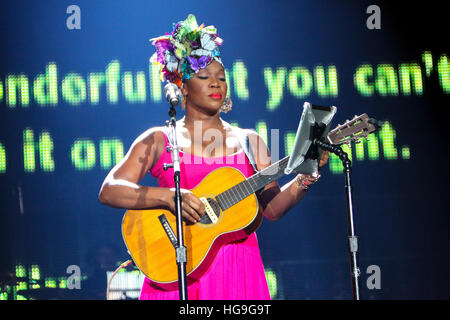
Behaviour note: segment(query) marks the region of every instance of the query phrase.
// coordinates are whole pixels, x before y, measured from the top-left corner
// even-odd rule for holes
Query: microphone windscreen
[[[179,101],[179,96],[178,91],[179,93],[179,88],[174,84],[169,82],[169,83],[166,84],[164,88],[164,93],[167,100],[172,106],[178,105]]]

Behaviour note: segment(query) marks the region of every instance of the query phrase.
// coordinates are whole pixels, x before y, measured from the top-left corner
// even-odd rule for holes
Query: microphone
[[[167,100],[173,107],[177,105],[178,105],[180,99],[179,98],[179,88],[174,84],[169,82],[169,83],[166,84],[164,88],[164,93]]]

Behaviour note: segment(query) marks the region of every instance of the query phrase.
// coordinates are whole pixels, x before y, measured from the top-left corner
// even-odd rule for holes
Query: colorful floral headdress
[[[213,26],[198,25],[194,15],[189,14],[186,20],[175,23],[172,33],[150,39],[157,50],[150,59],[151,62],[160,65],[161,77],[162,81],[166,80],[175,84],[180,88],[183,81],[191,78],[193,74],[204,68],[213,61],[217,61],[223,65],[220,56],[219,47],[222,43],[222,39],[218,36],[216,28]]]

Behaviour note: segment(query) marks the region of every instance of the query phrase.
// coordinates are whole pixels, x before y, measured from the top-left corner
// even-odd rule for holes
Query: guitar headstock
[[[355,117],[351,120],[347,120],[344,124],[336,126],[336,128],[329,132],[328,137],[329,142],[336,145],[340,145],[346,143],[348,144],[352,141],[358,142],[362,137],[367,138],[368,135],[373,132],[377,130],[376,124],[376,120],[372,119],[365,113]]]

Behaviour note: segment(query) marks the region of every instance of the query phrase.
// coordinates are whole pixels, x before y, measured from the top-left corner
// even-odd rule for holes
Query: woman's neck
[[[189,129],[193,129],[194,127],[194,123],[200,121],[202,124],[202,129],[216,128],[218,129],[223,127],[223,124],[221,119],[219,115],[219,113],[213,114],[215,115],[210,115],[198,112],[188,112],[191,110],[187,110],[187,111],[183,119],[182,118],[185,128]]]

